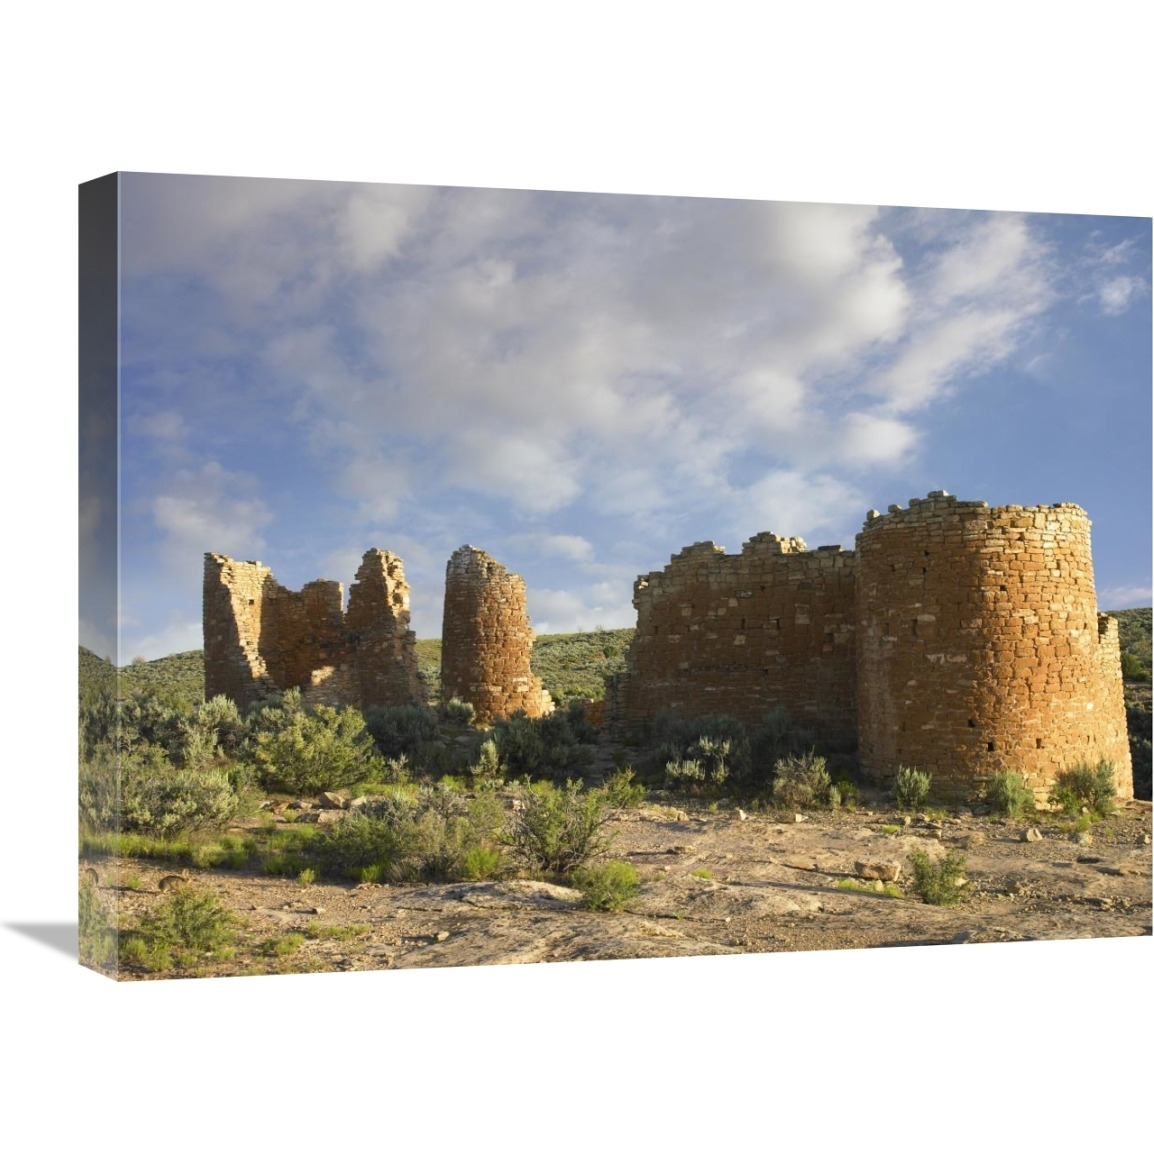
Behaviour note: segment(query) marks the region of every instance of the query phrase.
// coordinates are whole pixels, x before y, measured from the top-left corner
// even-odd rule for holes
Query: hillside
[[[531,660],[532,669],[555,698],[578,696],[600,698],[604,693],[603,676],[624,669],[624,653],[633,634],[632,628],[575,634],[543,635],[536,639]],[[190,706],[203,700],[204,686],[203,651],[193,650],[150,661],[135,663],[120,669],[120,691],[123,696],[147,691],[157,694],[175,705]],[[431,698],[436,699],[440,689],[441,639],[418,639],[416,646],[418,665],[425,677]],[[81,696],[102,684],[110,686],[115,667],[81,646],[80,651],[80,676]]]
[[[1152,608],[1136,608],[1126,610],[1110,611],[1110,615],[1118,620],[1120,644],[1123,652],[1130,652],[1149,670],[1152,664]]]
[[[624,670],[624,656],[635,630],[630,628],[582,633],[541,635],[536,638],[531,659],[532,669],[555,699],[577,696],[599,698],[604,694],[603,677]],[[124,667],[120,672],[123,695],[150,690],[174,702],[194,703],[203,699],[203,653],[195,650]],[[1122,651],[1132,653],[1146,669],[1151,668],[1152,614],[1150,607],[1112,612],[1118,620]],[[419,669],[424,673],[431,697],[436,699],[440,686],[441,639],[419,639],[416,644]],[[81,646],[80,651],[80,679],[82,696],[86,687],[108,682],[114,667]]]

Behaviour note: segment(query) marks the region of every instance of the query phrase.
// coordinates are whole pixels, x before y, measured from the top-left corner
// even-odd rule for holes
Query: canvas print
[[[80,187],[79,913],[81,963],[117,978],[135,980],[1136,936],[1151,933],[1151,220],[1136,218],[116,172]]]

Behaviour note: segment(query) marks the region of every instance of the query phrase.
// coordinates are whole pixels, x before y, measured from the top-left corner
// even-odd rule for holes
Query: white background
[[[115,169],[1151,215],[1149,30],[1137,23],[1138,5],[1104,2],[1080,10],[1001,4],[678,5],[639,3],[310,6],[204,2],[190,8],[127,3],[22,8],[6,18],[5,108],[4,447],[4,828],[0,885],[6,1115],[16,1148],[199,1150],[405,1142],[429,1149],[699,1149],[745,1141],[759,1149],[1084,1147],[1088,1141],[1125,1142],[1145,1130],[1149,1087],[1151,939],[752,957],[114,985],[13,926],[75,921],[74,817],[76,184]]]

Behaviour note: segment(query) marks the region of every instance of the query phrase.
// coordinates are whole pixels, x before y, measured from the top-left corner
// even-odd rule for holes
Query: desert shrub
[[[248,732],[247,747],[251,752],[261,734],[275,734],[290,726],[305,709],[299,688],[294,687],[283,692],[277,692],[250,704],[245,715],[245,724]]]
[[[923,804],[929,795],[932,779],[932,774],[921,772],[911,767],[899,766],[892,789],[894,799],[899,809],[913,809]]]
[[[111,830],[118,828],[118,779],[116,755],[107,743],[99,743],[92,751],[90,756],[81,761],[79,768],[79,816],[81,824],[90,831]]]
[[[653,734],[656,752],[650,759],[656,769],[664,773],[667,785],[720,785],[729,778],[738,784],[748,780],[750,765],[750,745],[746,727],[735,719],[726,715],[710,715],[685,719],[663,712],[654,722]],[[681,763],[683,769],[670,775],[667,767],[672,763]],[[700,773],[691,766],[690,762],[696,763]]]
[[[563,876],[568,875],[605,850],[612,840],[604,828],[613,816],[605,790],[585,790],[578,783],[569,781],[562,788],[545,781],[520,790],[521,809],[515,810],[505,838],[514,855],[531,870]]]
[[[107,916],[101,904],[96,886],[88,876],[80,881],[78,904],[78,946],[79,960],[87,965],[106,969],[114,964],[117,953],[116,931],[109,923]]]
[[[1127,680],[1138,681],[1149,681],[1151,677],[1150,671],[1143,663],[1138,656],[1128,650],[1124,650],[1121,655],[1121,666],[1123,678]]]
[[[1024,813],[1031,812],[1035,809],[1034,796],[1022,775],[1011,771],[992,774],[985,787],[985,800],[994,814],[1010,817],[1017,817]]]
[[[152,911],[141,916],[139,929],[155,945],[198,952],[214,950],[229,943],[233,939],[235,919],[222,905],[213,893],[197,891],[192,885],[178,886]]]
[[[626,908],[639,892],[640,887],[637,873],[633,864],[620,860],[612,860],[600,865],[588,865],[576,871],[573,876],[574,883],[583,895],[582,905],[588,909],[602,911],[618,911]]]
[[[221,694],[198,706],[193,717],[186,721],[185,761],[195,764],[199,758],[207,760],[218,754],[230,758],[241,757],[250,731],[235,702]]]
[[[296,713],[288,724],[278,732],[261,732],[254,753],[266,788],[293,793],[312,793],[335,789],[369,779],[381,768],[363,718],[357,710],[348,708],[339,710],[319,704],[314,711]]]
[[[967,859],[959,853],[953,850],[935,863],[924,850],[914,850],[909,856],[913,871],[913,877],[909,887],[924,903],[945,906],[957,904],[963,898],[962,883]]]
[[[486,793],[468,802],[462,793],[441,782],[433,787],[423,787],[414,799],[398,794],[372,800],[329,828],[315,851],[327,871],[360,880],[378,880],[382,875],[410,879],[427,877],[451,880],[488,876],[498,870],[502,858],[496,846],[505,816],[500,798]]]
[[[162,748],[170,761],[181,762],[187,735],[187,715],[152,692],[141,692],[120,703],[119,749],[128,750],[139,749],[142,745]]]
[[[811,752],[799,755],[790,755],[776,762],[772,795],[775,804],[784,808],[803,809],[830,805],[831,782],[824,758]]]
[[[480,844],[473,846],[464,852],[461,861],[461,872],[463,879],[471,881],[480,881],[497,875],[503,869],[504,859],[499,849],[489,845]]]
[[[1084,807],[1097,817],[1103,817],[1113,811],[1116,794],[1113,764],[1101,760],[1096,768],[1081,764],[1058,773],[1050,793],[1051,801],[1056,802],[1069,814],[1076,814]]]
[[[439,713],[442,719],[450,724],[463,725],[471,725],[475,717],[475,707],[470,703],[455,697],[439,705]]]
[[[496,742],[491,738],[481,744],[476,761],[468,771],[475,782],[490,781],[494,782],[499,781],[504,777],[503,768],[500,761]]]
[[[350,812],[328,829],[314,850],[326,873],[360,880],[365,867],[376,867],[380,876],[386,874],[393,862],[407,851],[406,835],[415,820],[415,806],[400,799],[381,799],[395,804],[389,812],[382,808],[373,813],[367,812],[369,805]]]
[[[841,805],[850,810],[856,809],[860,799],[860,793],[856,784],[846,776],[841,776],[830,786],[830,797],[831,805]]]
[[[605,791],[609,806],[618,809],[632,809],[641,806],[644,801],[646,793],[645,787],[639,783],[634,783],[634,772],[632,768],[626,767],[612,774],[606,782]]]
[[[397,706],[374,706],[367,709],[364,715],[365,724],[381,755],[386,758],[394,758],[403,755],[419,765],[426,747],[438,738],[438,716],[436,710],[418,705]]]
[[[222,825],[236,813],[238,798],[225,771],[214,769],[178,769],[157,758],[159,751],[154,747],[136,754],[122,754],[120,779],[121,827],[124,831],[166,836]]]
[[[113,745],[117,739],[120,711],[114,691],[106,686],[85,693],[80,706],[79,717],[80,746],[82,758],[91,758],[99,745]]]
[[[590,747],[581,743],[568,713],[558,712],[535,719],[528,718],[523,711],[518,710],[508,718],[497,720],[492,731],[499,759],[509,776],[558,782],[581,777],[592,763],[593,753]]]
[[[771,787],[777,762],[791,756],[799,756],[814,747],[814,735],[812,731],[795,725],[784,706],[776,705],[749,734],[750,761],[746,784],[753,790],[762,791]]]

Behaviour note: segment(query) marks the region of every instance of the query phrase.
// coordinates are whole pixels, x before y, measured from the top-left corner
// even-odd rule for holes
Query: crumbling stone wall
[[[1041,797],[1060,769],[1106,759],[1115,765],[1119,796],[1132,796],[1131,765],[1127,740],[1116,623],[1097,612],[1090,551],[1089,518],[1075,505],[989,507],[983,502],[964,502],[940,492],[883,515],[872,513],[858,538],[858,685],[862,769],[880,777],[892,777],[901,763],[932,772],[936,787],[964,794],[996,771],[1022,771]]]
[[[442,640],[441,694],[444,701],[455,697],[474,705],[476,724],[486,725],[519,709],[535,718],[553,711],[552,700],[530,668],[533,635],[526,609],[525,583],[484,552],[467,545],[457,550],[447,563]]]
[[[639,614],[636,632],[626,658],[626,670],[612,689],[609,712],[628,727],[667,709],[684,717],[724,713],[754,725],[775,705],[784,705],[793,720],[833,743],[855,745],[855,555],[834,545],[807,552],[803,540],[761,533],[744,544],[740,554],[731,556],[710,541],[684,548],[663,570],[637,578],[633,602]]]
[[[364,708],[375,705],[424,703],[425,693],[417,669],[414,634],[409,628],[409,592],[398,556],[375,549],[367,551],[350,592],[348,614],[342,609],[343,591],[340,582],[325,580],[309,582],[297,593],[278,584],[269,569],[256,561],[236,561],[221,554],[205,554],[203,615],[206,697],[224,694],[243,707],[275,690],[300,687],[307,702]]]
[[[992,508],[937,492],[883,515],[871,511],[852,553],[831,546],[807,553],[803,542],[760,533],[732,558],[708,541],[682,550],[663,571],[638,578],[633,595],[639,619],[624,671],[607,685],[606,716],[611,728],[629,730],[669,709],[685,717],[724,713],[754,723],[778,703],[829,744],[857,739],[862,769],[877,778],[891,778],[903,764],[932,772],[936,788],[966,796],[997,770],[1021,771],[1042,798],[1058,771],[1082,763],[1113,762],[1119,796],[1132,796],[1131,765],[1123,700],[1117,622],[1097,612],[1086,513],[1075,505]]]

